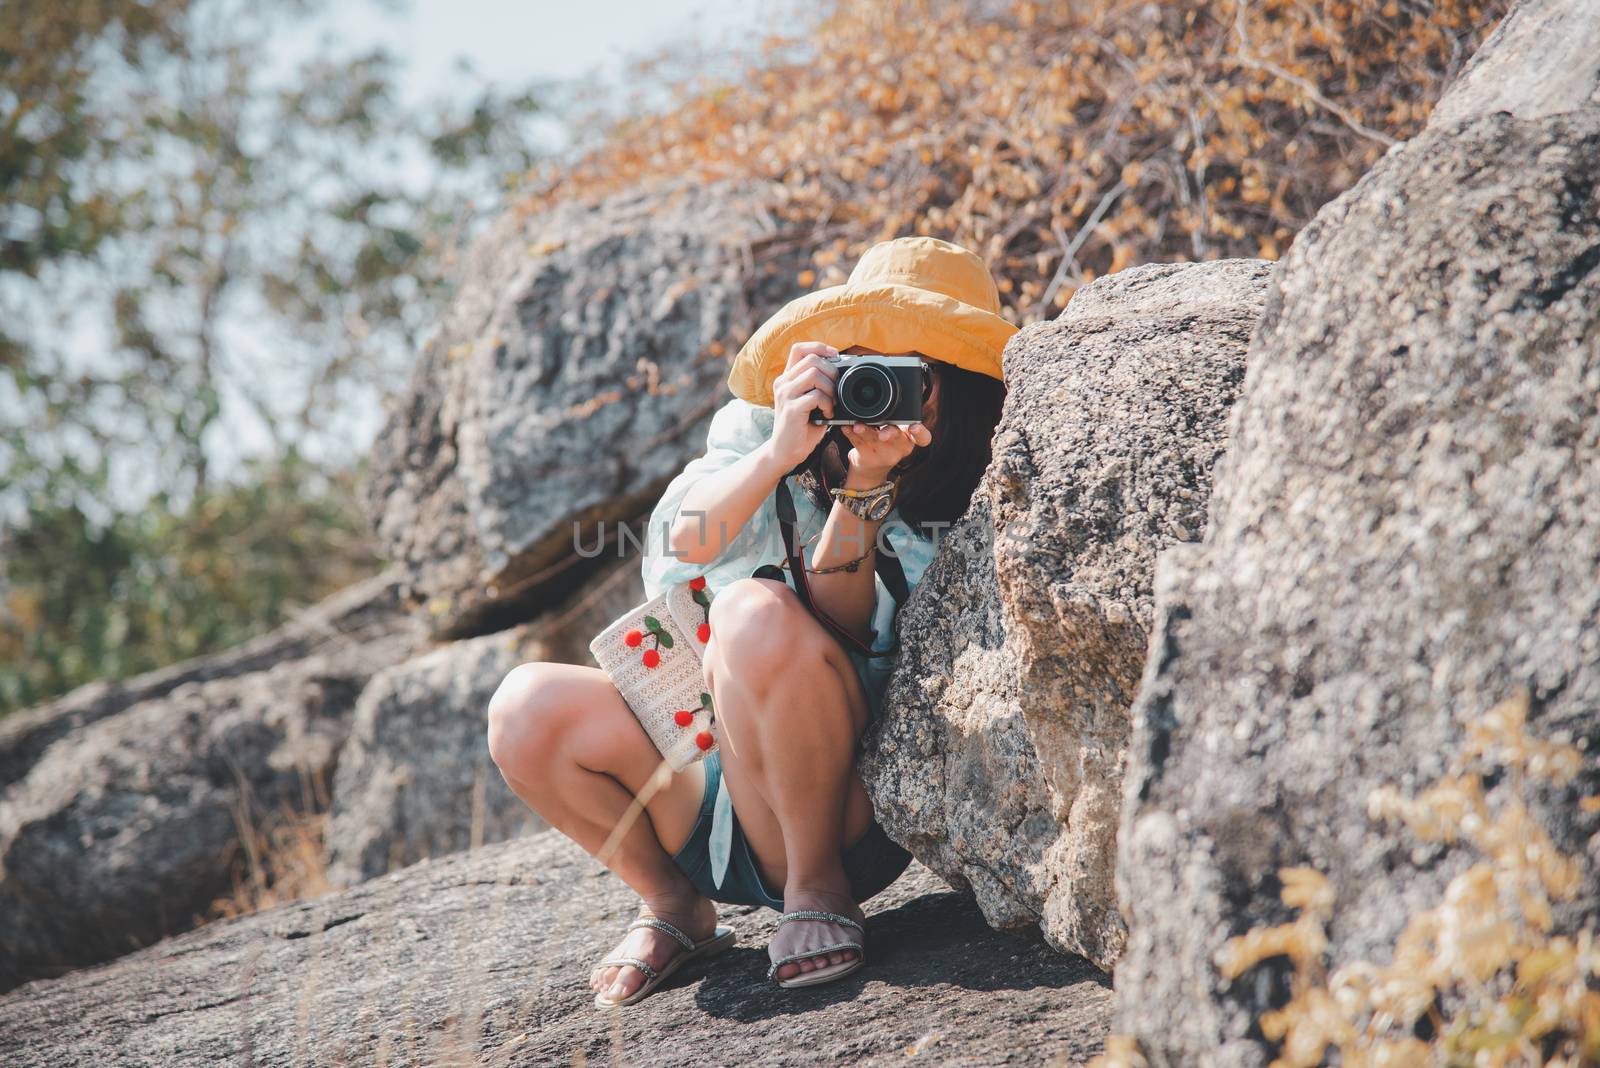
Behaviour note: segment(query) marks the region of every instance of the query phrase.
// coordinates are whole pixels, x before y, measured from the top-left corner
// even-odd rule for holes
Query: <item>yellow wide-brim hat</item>
[[[1001,316],[998,290],[986,266],[974,253],[950,242],[930,237],[904,237],[878,243],[865,252],[844,284],[818,290],[791,301],[770,318],[750,338],[735,357],[727,383],[734,394],[751,403],[771,407],[773,379],[785,368],[792,345],[804,341],[821,342],[840,350],[858,345],[891,354],[911,352],[1003,380],[1001,354],[1017,328]]]

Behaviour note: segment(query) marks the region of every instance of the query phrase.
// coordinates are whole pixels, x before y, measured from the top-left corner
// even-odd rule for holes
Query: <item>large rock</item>
[[[1022,330],[1004,353],[1008,395],[988,470],[967,514],[942,540],[937,556],[898,618],[903,650],[886,697],[887,715],[863,766],[877,810],[889,833],[956,886],[972,888],[989,922],[1004,927],[1038,923],[1051,943],[1109,967],[1126,941],[1111,881],[1130,705],[1137,687],[1152,616],[1154,562],[1163,547],[1197,539],[1203,531],[1213,463],[1225,440],[1226,417],[1243,376],[1246,347],[1264,297],[1269,265],[1257,260],[1153,266],[1116,273],[1081,290],[1058,320]]]
[[[328,635],[316,652],[252,672],[185,683],[58,738],[0,800],[0,988],[111,957],[193,926],[234,886],[256,840],[290,813],[307,813],[326,805],[328,782],[358,694],[374,672],[409,657],[421,638],[418,627],[405,623],[359,640]]]
[[[300,657],[331,644],[363,644],[400,631],[411,632],[419,642],[424,636],[404,611],[400,598],[401,568],[393,568],[332,594],[273,631],[222,652],[197,657],[127,679],[91,682],[51,702],[0,718],[0,791],[6,790],[25,775],[50,745],[86,726],[142,702],[158,698],[187,683],[236,677]]]
[[[1434,110],[1429,124],[1437,129],[1498,111],[1508,111],[1524,119],[1540,118],[1583,107],[1600,105],[1600,5],[1590,0],[1520,0],[1478,50]]]
[[[595,1011],[586,976],[633,916],[637,900],[617,879],[559,835],[542,835],[422,864],[335,895],[210,926],[108,965],[24,987],[0,1000],[0,1062],[15,1068],[99,1068],[111,1064],[157,1064],[169,1068],[225,1064],[494,1065],[647,1064],[661,1066],[862,1064],[1044,1065],[1081,1063],[1100,1049],[1110,1005],[1105,977],[1078,959],[1062,957],[1037,940],[994,933],[967,899],[941,890],[934,876],[916,866],[868,906],[868,966],[856,976],[818,991],[782,990],[764,980],[774,912],[728,908],[723,915],[740,933],[740,945],[719,959],[687,969],[639,1005],[616,1015]]]
[[[1569,788],[1535,791],[1532,811],[1563,851],[1585,859],[1580,896],[1556,917],[1558,933],[1600,917],[1600,813],[1581,813],[1576,799],[1600,789],[1600,331],[1600,107],[1526,121],[1504,113],[1433,128],[1389,153],[1358,185],[1323,210],[1284,259],[1255,341],[1204,544],[1171,550],[1158,565],[1156,629],[1138,702],[1119,858],[1119,885],[1129,910],[1131,941],[1117,972],[1120,1029],[1137,1037],[1153,1065],[1265,1065],[1272,1055],[1251,1022],[1287,994],[1272,967],[1227,984],[1213,958],[1230,935],[1283,921],[1277,870],[1305,864],[1325,873],[1336,895],[1325,962],[1390,961],[1397,934],[1476,855],[1419,843],[1368,818],[1368,796],[1386,784],[1410,794],[1441,776],[1464,744],[1464,724],[1524,687],[1531,692],[1530,732],[1544,739],[1567,733],[1584,748],[1582,774]]]
[[[426,600],[426,616],[441,637],[469,636],[521,622],[584,583],[590,568],[574,544],[593,545],[597,527],[640,518],[683,465],[700,451],[727,372],[726,354],[761,316],[797,291],[798,256],[803,242],[781,231],[766,208],[773,191],[767,184],[683,183],[628,192],[595,205],[574,202],[526,219],[508,212],[474,246],[452,305],[420,357],[374,448],[368,496],[378,533],[390,555],[409,570],[412,597]]]
[[[509,790],[488,756],[483,713],[502,677],[524,659],[522,627],[481,637],[454,642],[377,674],[360,694],[351,731],[335,776],[325,840],[328,882],[345,887],[418,861],[547,827]]]
[[[592,664],[586,642],[619,615],[645,598],[637,558],[612,565],[583,596],[553,615],[506,631],[452,643],[379,673],[362,692],[334,780],[326,840],[329,883],[343,887],[414,862],[546,827],[510,790],[488,755],[485,714],[490,699],[507,672],[529,660]]]

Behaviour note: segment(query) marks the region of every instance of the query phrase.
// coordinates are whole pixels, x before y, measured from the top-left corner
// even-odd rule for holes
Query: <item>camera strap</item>
[[[890,649],[877,652],[820,609],[814,602],[802,552],[798,545],[795,529],[797,516],[787,478],[804,470],[805,460],[779,480],[776,490],[776,510],[790,571],[794,579],[794,587],[808,610],[849,648],[868,658],[895,656],[899,647],[898,635]],[[898,605],[903,605],[910,591],[899,557],[892,551],[883,551],[878,547],[888,541],[880,526],[873,554],[875,570]],[[832,427],[828,435],[844,440],[837,427]]]

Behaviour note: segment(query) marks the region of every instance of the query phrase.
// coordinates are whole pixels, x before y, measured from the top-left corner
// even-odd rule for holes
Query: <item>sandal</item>
[[[862,924],[848,917],[829,912],[812,910],[799,910],[780,915],[777,924],[796,921],[821,921],[856,929],[862,938],[854,942],[842,942],[789,955],[772,962],[767,975],[769,981],[776,981],[779,987],[789,989],[815,985],[836,980],[860,968],[865,963],[864,950],[865,931]],[[796,975],[788,979],[776,979],[776,972],[782,965],[846,949],[855,949],[857,954],[854,959]]]
[[[639,988],[622,1000],[614,1001],[605,999],[603,991],[595,995],[595,1007],[601,1009],[612,1009],[632,1005],[645,997],[682,966],[695,960],[715,955],[732,947],[737,941],[736,932],[730,927],[719,925],[709,937],[697,943],[675,926],[656,918],[640,917],[628,926],[627,931],[647,927],[662,931],[677,941],[685,948],[658,969],[639,958],[631,957],[609,958],[598,962],[595,967],[630,966],[642,972],[646,978]]]

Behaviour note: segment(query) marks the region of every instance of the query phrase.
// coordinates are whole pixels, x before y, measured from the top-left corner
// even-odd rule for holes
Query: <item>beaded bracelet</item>
[[[854,572],[858,570],[859,564],[870,556],[876,546],[869,545],[867,551],[858,557],[843,563],[821,568],[806,568],[807,574],[823,574],[840,571]]]

